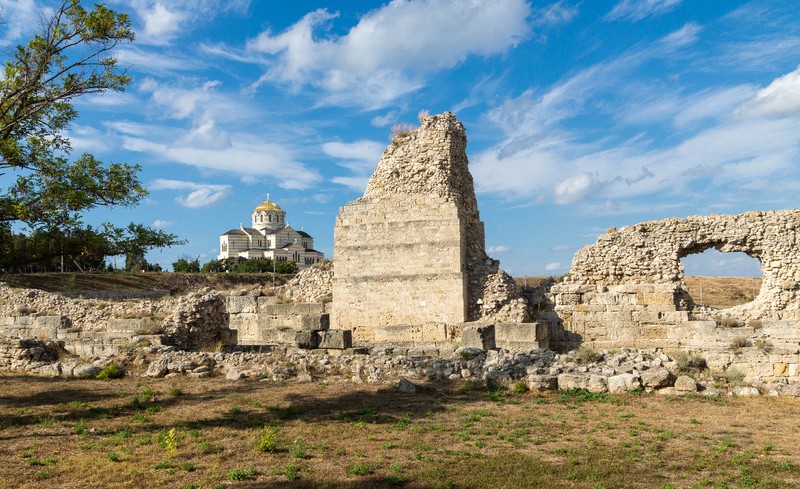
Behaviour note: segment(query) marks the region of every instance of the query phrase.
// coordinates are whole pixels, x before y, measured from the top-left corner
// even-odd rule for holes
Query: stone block
[[[264,303],[259,303],[258,313],[263,314],[277,316],[308,315],[320,315],[325,314],[325,305],[318,303],[295,303],[273,304],[268,304]]]
[[[352,348],[352,334],[351,330],[337,329],[330,329],[323,331],[318,331],[317,334],[319,338],[319,348],[334,349],[343,349]]]
[[[643,324],[640,329],[642,338],[647,339],[667,339],[667,328],[666,326],[647,324]]]
[[[643,371],[640,375],[642,384],[646,388],[653,388],[655,389],[671,385],[672,375],[666,368],[654,368]]]
[[[289,329],[275,329],[259,328],[258,334],[253,343],[258,344],[288,345],[292,344],[296,344],[296,338],[295,336],[298,331]],[[245,342],[239,342],[245,344]]]
[[[675,391],[680,393],[695,392],[697,391],[697,384],[695,380],[690,377],[686,376],[679,376],[676,380],[674,386]]]
[[[789,365],[786,363],[780,362],[773,364],[773,375],[776,377],[789,377]]]
[[[545,323],[497,323],[495,326],[495,343],[497,348],[513,350],[526,350],[543,348],[548,340],[548,329]]]
[[[494,325],[485,325],[481,326],[463,325],[461,333],[461,343],[463,348],[475,348],[483,350],[490,350],[496,348],[495,337],[495,329]]]
[[[608,392],[614,394],[619,394],[633,391],[642,387],[639,376],[629,373],[620,374],[608,377],[607,384]]]
[[[526,378],[526,384],[529,390],[539,392],[554,390],[558,387],[558,377],[554,375],[531,375]]]
[[[318,347],[319,341],[319,337],[316,331],[304,330],[302,331],[296,331],[295,334],[294,342],[299,348],[306,349],[314,349]]]
[[[228,314],[253,313],[258,312],[258,305],[256,297],[248,296],[229,296],[226,301],[226,306]]]

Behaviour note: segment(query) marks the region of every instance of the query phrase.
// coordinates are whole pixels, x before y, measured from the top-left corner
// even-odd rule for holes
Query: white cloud
[[[336,164],[351,171],[351,175],[334,177],[331,181],[345,186],[356,192],[363,193],[369,178],[378,163],[385,146],[375,141],[362,140],[351,143],[329,142],[322,144],[322,149],[325,154],[338,160]]]
[[[8,46],[20,42],[20,38],[27,35],[36,27],[39,16],[40,8],[34,0],[0,0],[0,13],[2,13],[2,22],[3,32],[0,38],[0,46]]]
[[[545,265],[545,271],[551,272],[554,271],[559,270],[562,266],[560,262],[552,262]]]
[[[584,200],[592,191],[599,187],[600,183],[595,175],[587,173],[582,173],[579,175],[573,176],[556,183],[555,188],[555,194],[554,201],[558,204],[569,204]]]
[[[636,22],[650,16],[656,16],[664,14],[674,9],[680,4],[682,0],[620,0],[606,16],[606,20],[617,20],[621,19]]]
[[[398,111],[391,111],[382,116],[376,116],[372,118],[370,122],[372,126],[379,127],[385,127],[389,125],[397,122],[398,118]]]
[[[151,225],[151,226],[155,228],[162,229],[166,228],[172,225],[174,223],[171,221],[158,219],[154,221]]]
[[[126,4],[133,9],[143,24],[141,29],[137,29],[137,41],[146,44],[164,45],[169,43],[183,32],[201,23],[207,22],[219,15],[229,12],[245,13],[250,6],[250,0],[171,0],[167,1],[155,0],[129,0]],[[117,4],[124,2],[117,0]]]
[[[455,67],[471,55],[486,56],[502,54],[530,35],[530,28],[526,21],[531,12],[530,6],[523,0],[476,0],[469,2],[457,0],[424,0],[413,2],[396,0],[368,13],[344,36],[318,34],[338,16],[322,9],[310,13],[281,33],[263,32],[247,44],[248,51],[267,54],[276,59],[255,86],[269,82],[285,83],[298,88],[307,85],[327,92],[326,103],[359,105],[376,108],[422,86],[425,74]],[[554,14],[554,22],[564,18]]]
[[[231,186],[227,185],[201,184],[193,182],[165,179],[158,179],[148,187],[152,190],[192,190],[187,194],[178,196],[174,199],[179,205],[190,208],[197,208],[209,206],[218,202],[227,196],[230,190]]]
[[[512,249],[510,247],[503,245],[491,245],[487,248],[486,252],[489,254],[503,254],[508,252]]]
[[[800,115],[800,67],[794,71],[782,76],[771,82],[769,86],[759,91],[754,99],[743,105],[736,113],[739,117],[783,117]]]
[[[638,67],[661,57],[669,57],[677,39],[694,38],[694,35],[670,35],[650,45],[625,53],[620,57],[585,69],[545,90],[531,89],[491,111],[487,117],[506,133],[502,142],[471,157],[471,168],[479,192],[497,192],[541,203],[551,201],[557,204],[582,204],[587,212],[617,213],[642,207],[619,203],[644,195],[681,195],[680,204],[685,206],[692,201],[716,199],[718,204],[739,191],[763,189],[779,180],[784,189],[800,182],[792,169],[800,153],[800,69],[780,77],[761,90],[749,84],[693,91],[679,88],[657,95],[662,86],[655,84],[640,97],[634,89],[646,85],[648,78],[642,78]],[[572,124],[572,120],[589,114],[606,122],[603,128]],[[641,131],[625,140],[620,137],[628,128],[612,127],[616,121]],[[772,199],[767,191],[747,193],[749,198]],[[672,120],[675,132],[664,131],[663,120]],[[655,126],[654,133],[648,132],[650,122]]]

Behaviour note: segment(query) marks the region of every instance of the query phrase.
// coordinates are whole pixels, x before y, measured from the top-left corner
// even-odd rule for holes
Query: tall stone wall
[[[334,232],[334,250],[336,265],[333,289],[333,324],[340,328],[353,329],[355,341],[372,341],[376,328],[429,323],[461,323],[479,318],[486,275],[497,272],[497,262],[486,256],[483,224],[480,220],[466,153],[466,137],[464,127],[451,112],[422,118],[420,128],[397,136],[384,152],[363,196],[340,209]]]

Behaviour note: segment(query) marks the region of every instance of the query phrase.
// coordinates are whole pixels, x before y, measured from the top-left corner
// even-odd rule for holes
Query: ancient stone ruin
[[[702,352],[713,366],[724,369],[734,366],[742,371],[763,377],[794,377],[800,374],[800,358],[796,340],[800,310],[800,255],[797,250],[800,211],[791,210],[669,219],[642,223],[618,230],[611,229],[594,244],[581,249],[574,258],[570,272],[563,282],[551,288],[552,311],[546,314],[552,322],[551,344],[565,350],[584,344],[600,348],[626,347],[680,349]],[[763,278],[760,292],[753,302],[726,309],[715,310],[698,306],[693,302],[683,281],[682,258],[712,248],[725,252],[742,252],[760,261]]]
[[[750,385],[736,387],[736,395],[800,395],[800,255],[797,251],[800,211],[753,212],[732,216],[707,216],[646,222],[618,230],[612,229],[576,254],[569,274],[559,283],[548,282],[524,293],[485,251],[484,234],[467,160],[465,129],[452,113],[420,117],[420,128],[396,135],[382,156],[363,196],[340,209],[334,233],[336,263],[317,263],[280,288],[256,285],[223,292],[205,289],[180,297],[155,297],[147,290],[138,298],[71,299],[42,291],[13,289],[0,283],[0,368],[49,375],[85,377],[114,361],[148,376],[185,375],[203,377],[217,373],[231,379],[381,381],[398,377],[464,379],[503,383],[523,382],[532,390],[584,388],[594,392],[643,390],[668,394],[697,392],[708,395],[720,395],[708,376],[699,382],[687,375],[687,369],[706,365],[717,372],[738,372]],[[680,258],[712,248],[725,252],[742,252],[761,261],[763,279],[760,294],[749,304],[718,310],[695,304],[684,283]]]
[[[516,288],[485,251],[484,228],[480,218],[466,152],[466,134],[463,126],[452,113],[420,117],[421,128],[396,135],[383,154],[363,196],[340,209],[334,232],[336,271],[333,284],[333,323],[337,328],[351,329],[356,343],[458,340],[463,324],[490,316],[520,323],[528,321],[527,307]],[[488,282],[505,282],[501,297],[485,297]],[[535,326],[528,329],[535,342]]]

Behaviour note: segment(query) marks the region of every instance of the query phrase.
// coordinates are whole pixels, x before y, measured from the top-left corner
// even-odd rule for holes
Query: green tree
[[[199,256],[193,260],[183,257],[173,263],[173,272],[194,273],[199,273],[200,271]]]
[[[0,190],[0,223],[6,226],[15,222],[25,223],[33,232],[53,236],[61,234],[64,238],[49,242],[62,248],[48,251],[60,256],[70,252],[75,254],[74,238],[93,239],[80,252],[115,254],[136,253],[154,247],[170,246],[181,242],[173,235],[133,224],[120,229],[108,223],[94,229],[82,222],[84,212],[99,206],[134,206],[148,193],[137,177],[140,167],[123,163],[104,164],[87,153],[71,161],[68,157],[71,147],[64,133],[78,114],[71,102],[82,95],[124,90],[131,80],[124,70],[120,70],[112,52],[119,43],[132,41],[134,37],[128,16],[99,4],[88,10],[81,5],[81,0],[64,0],[41,25],[41,31],[26,44],[18,46],[8,55],[0,82],[0,174],[9,174]],[[6,253],[9,243],[1,243],[0,252]],[[63,249],[70,244],[73,250]]]

